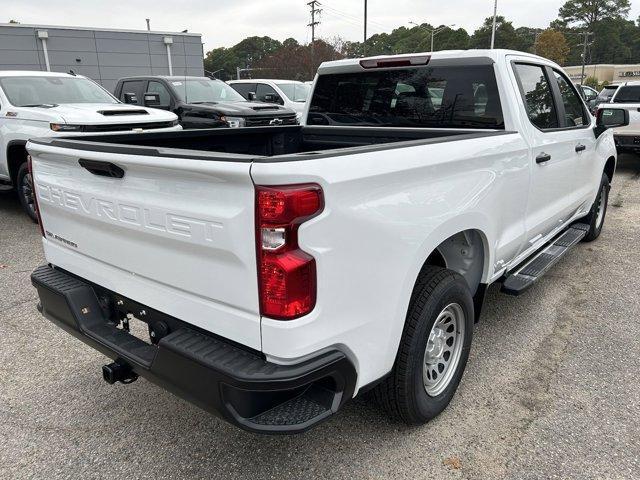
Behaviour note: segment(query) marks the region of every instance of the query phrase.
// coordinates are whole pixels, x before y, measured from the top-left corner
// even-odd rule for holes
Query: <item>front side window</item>
[[[635,85],[631,86],[623,86],[619,87],[617,93],[613,99],[613,103],[640,103],[640,85]]]
[[[160,102],[156,107],[163,108],[169,108],[171,99],[170,94],[166,87],[162,83],[155,81],[150,81],[148,87],[147,91],[150,93],[158,93]]]
[[[542,66],[526,64],[516,64],[515,69],[524,99],[528,117],[535,126],[541,129],[557,128],[559,126],[552,91],[544,70]]]
[[[85,78],[38,76],[22,76],[18,77],[8,77],[0,78],[0,85],[11,104],[18,107],[60,104],[85,103],[117,103],[117,100],[101,87],[92,81]]]
[[[374,70],[350,73],[319,75],[311,102],[307,123],[311,125],[345,125],[405,127],[504,129],[503,115],[493,65],[470,65],[466,66],[432,66],[385,70]]]
[[[554,70],[554,76],[558,85],[564,107],[565,115],[565,127],[573,127],[586,125],[589,121],[581,99],[578,94],[568,81],[557,71]]]
[[[246,99],[249,100],[249,93],[253,92],[255,95],[256,89],[256,83],[234,83],[230,85]]]
[[[289,100],[296,102],[304,103],[307,99],[310,91],[310,85],[305,84],[301,83],[278,83],[276,84]]]
[[[256,99],[261,102],[265,102],[274,103],[282,101],[281,100],[279,95],[274,88],[267,84],[258,83],[256,89]]]

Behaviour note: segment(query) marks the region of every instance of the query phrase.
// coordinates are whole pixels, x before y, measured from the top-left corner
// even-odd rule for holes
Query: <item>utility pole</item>
[[[311,37],[311,65],[312,75],[316,72],[314,67],[315,63],[315,54],[314,50],[315,36],[315,27],[321,22],[316,20],[316,14],[318,14],[323,10],[316,8],[322,4],[317,0],[312,0],[306,4],[310,7],[311,21],[307,26],[310,26],[312,34]]]
[[[428,32],[431,36],[431,52],[434,52],[434,39],[435,35],[446,29],[456,26],[456,24],[454,24],[446,25],[431,29],[429,29],[418,24],[416,22],[410,21],[409,23],[423,29]]]
[[[366,51],[367,31],[367,0],[364,0],[364,30],[363,51],[363,55],[366,56]]]
[[[496,28],[497,7],[497,0],[494,0],[494,8],[493,21],[492,28],[491,45],[491,49],[494,49],[495,40]]]
[[[585,31],[584,34],[583,52],[582,55],[582,65],[581,74],[580,85],[582,85],[584,81],[585,73],[585,69],[587,50],[589,44],[588,39],[591,34],[591,32]]]
[[[150,18],[146,18],[145,21],[146,19],[147,30],[149,31],[151,30],[150,25]]]

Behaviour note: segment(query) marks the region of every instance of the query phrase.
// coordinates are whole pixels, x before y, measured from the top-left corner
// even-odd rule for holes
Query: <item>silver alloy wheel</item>
[[[604,185],[600,192],[597,202],[598,202],[597,207],[596,221],[595,226],[598,231],[603,224],[606,205],[607,199],[607,187],[608,186]]]
[[[449,384],[455,373],[460,359],[464,343],[465,325],[465,313],[461,306],[455,302],[446,306],[437,317],[430,331],[425,351],[423,365],[423,381],[426,392],[429,396],[434,397],[442,393]]]

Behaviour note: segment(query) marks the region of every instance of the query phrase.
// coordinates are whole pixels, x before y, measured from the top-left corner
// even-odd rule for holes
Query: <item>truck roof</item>
[[[73,78],[74,76],[68,73],[58,72],[39,71],[27,70],[22,71],[0,71],[0,77],[20,77],[24,76],[51,77],[68,77]],[[80,77],[85,78],[81,75],[74,75],[76,77]]]
[[[539,56],[530,53],[513,50],[501,49],[471,49],[467,50],[448,50],[433,52],[412,53],[397,55],[383,55],[361,58],[353,58],[324,62],[320,65],[319,70],[328,69],[335,71],[344,68],[349,71],[350,67],[357,66],[363,60],[384,59],[402,57],[420,57],[429,56],[431,60],[462,59],[486,59],[494,62],[508,55],[513,55],[524,56],[550,63],[554,63],[549,60]]]
[[[197,80],[207,79],[212,80],[218,80],[203,76],[197,76],[175,75],[171,76],[167,75],[151,75],[128,76],[119,78],[118,81],[126,80],[147,79],[152,78],[159,79],[163,79],[169,81]]]

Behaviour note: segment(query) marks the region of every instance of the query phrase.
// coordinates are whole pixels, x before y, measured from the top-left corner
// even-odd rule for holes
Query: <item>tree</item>
[[[570,48],[564,35],[559,31],[549,28],[538,35],[535,45],[535,52],[539,55],[549,59],[561,65],[565,62],[570,50]]]
[[[583,84],[592,88],[599,91],[602,87],[595,76],[588,76],[583,82]]]
[[[496,28],[495,47],[498,48],[510,49],[523,51],[527,51],[527,45],[523,38],[517,34],[511,22],[509,22],[502,16],[496,16]],[[490,48],[491,44],[491,40],[493,17],[487,17],[484,22],[483,25],[474,32],[470,39],[470,47],[483,49]]]
[[[630,9],[630,4],[629,0],[568,0],[559,10],[559,18],[567,24],[578,24],[583,27],[590,29],[598,22],[606,18],[613,19],[623,19],[627,17]]]

